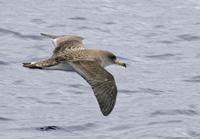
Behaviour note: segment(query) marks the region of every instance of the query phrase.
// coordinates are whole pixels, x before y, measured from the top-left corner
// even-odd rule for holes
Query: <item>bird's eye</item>
[[[112,55],[111,54],[110,59],[115,60],[116,60],[116,56],[114,55]]]

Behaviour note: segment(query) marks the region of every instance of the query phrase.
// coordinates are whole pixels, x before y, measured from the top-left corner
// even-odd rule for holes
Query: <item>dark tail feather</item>
[[[23,63],[23,67],[25,67],[35,69],[42,69],[42,67],[39,67],[34,64],[28,63]]]
[[[54,39],[58,37],[59,37],[59,36],[47,34],[45,33],[40,33],[41,35],[46,37]]]

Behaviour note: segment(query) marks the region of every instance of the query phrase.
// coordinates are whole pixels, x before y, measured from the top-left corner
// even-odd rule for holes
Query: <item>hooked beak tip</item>
[[[127,67],[126,63],[122,63],[124,62],[117,60],[116,59],[115,64],[117,64],[126,68]]]
[[[121,65],[126,68],[128,66],[124,63]]]

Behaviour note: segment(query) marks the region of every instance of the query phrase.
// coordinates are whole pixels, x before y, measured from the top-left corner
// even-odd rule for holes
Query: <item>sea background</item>
[[[31,1],[23,0],[11,0],[13,1],[0,0],[0,139],[200,139],[200,0],[194,0],[87,0],[35,0]],[[126,58],[128,65],[127,69],[117,66],[111,66],[106,69],[114,75],[118,89],[117,103],[112,113],[105,118],[101,113],[91,88],[80,76],[75,73],[59,71],[52,71],[32,70],[22,67],[22,63],[40,59],[50,56],[54,47],[50,39],[40,36],[41,32],[59,35],[68,34],[80,35],[85,38],[84,43],[87,48],[96,48],[111,51],[118,56]]]

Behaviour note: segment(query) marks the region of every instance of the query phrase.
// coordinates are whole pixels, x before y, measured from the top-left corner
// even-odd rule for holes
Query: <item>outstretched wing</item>
[[[101,111],[102,112],[104,116],[106,116],[113,110],[116,100],[117,92],[117,88],[115,82],[115,81],[112,75],[102,67],[95,61],[91,60],[81,60],[77,61],[73,61],[68,63],[73,67],[75,71],[81,75],[91,86],[93,90],[100,107]]]
[[[79,36],[68,35],[64,35],[60,36],[53,35],[42,33],[40,34],[43,36],[48,37],[53,39],[53,42],[55,46],[55,48],[53,52],[54,55],[57,55],[61,53],[66,50],[77,48],[84,48],[84,46],[82,42],[83,38]]]

